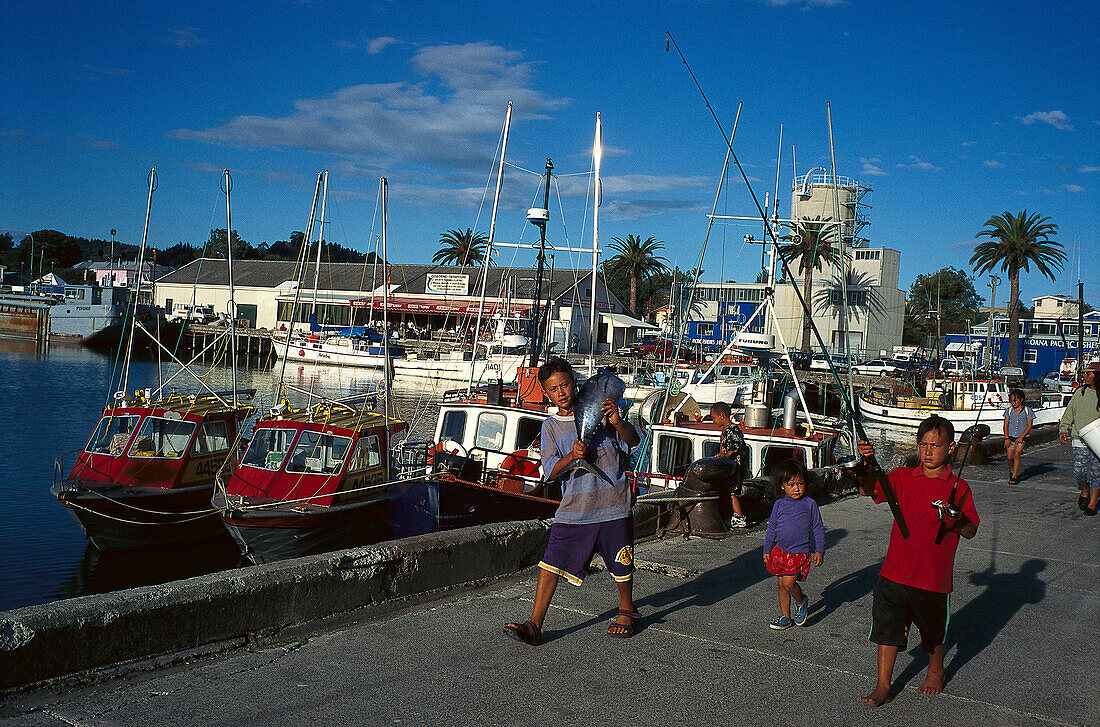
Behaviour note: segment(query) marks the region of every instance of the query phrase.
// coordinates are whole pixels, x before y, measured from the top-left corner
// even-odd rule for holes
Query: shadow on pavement
[[[1017,573],[997,573],[993,564],[984,571],[970,575],[970,583],[979,586],[985,586],[985,590],[950,617],[947,639],[948,656],[945,660],[947,682],[972,659],[992,643],[994,639],[1024,605],[1040,603],[1045,597],[1045,584],[1037,575],[1046,568],[1047,561],[1042,559],[1029,559],[1021,564]],[[921,652],[919,644],[910,652],[915,658],[895,680],[895,690],[900,690],[927,666],[927,656],[915,657]],[[952,646],[955,650],[951,656]]]
[[[844,604],[857,601],[863,598],[872,591],[878,579],[878,574],[881,568],[881,562],[876,562],[868,566],[835,580],[823,589],[818,599],[812,599],[807,626],[812,626],[826,618]]]

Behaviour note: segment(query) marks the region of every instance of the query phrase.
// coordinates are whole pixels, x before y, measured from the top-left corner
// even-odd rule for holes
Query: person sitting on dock
[[[710,407],[710,416],[715,423],[722,427],[722,432],[717,457],[734,460],[737,464],[735,481],[729,484],[731,502],[733,513],[729,527],[738,528],[745,528],[748,524],[738,494],[744,473],[744,461],[742,455],[742,451],[744,447],[744,438],[739,426],[731,420],[731,407],[726,402],[717,402]]]
[[[531,619],[521,624],[505,624],[505,634],[531,645],[541,645],[543,623],[560,576],[579,587],[594,556],[598,551],[616,583],[619,594],[618,614],[606,632],[612,637],[627,638],[636,634],[640,619],[632,598],[633,572],[633,493],[626,480],[622,449],[636,447],[640,439],[635,429],[623,419],[615,402],[608,398],[601,404],[607,426],[596,438],[592,453],[578,437],[573,410],[576,403],[576,380],[571,367],[563,358],[555,357],[539,368],[538,378],[551,402],[558,407],[558,413],[544,420],[541,437],[542,470],[547,481],[555,479],[574,460],[586,459],[607,476],[602,479],[581,468],[574,469],[562,484],[564,492],[549,533],[549,541],[539,568]]]
[[[979,519],[968,484],[957,476],[953,478],[949,459],[954,447],[954,428],[950,421],[934,415],[922,421],[917,433],[919,466],[914,468],[898,467],[888,477],[911,535],[904,539],[896,522],[892,526],[888,550],[873,593],[871,641],[877,644],[877,685],[861,702],[871,706],[880,706],[890,700],[893,668],[899,650],[906,648],[910,623],[915,623],[921,635],[923,649],[930,654],[926,680],[917,690],[922,694],[935,695],[942,692],[946,678],[944,660],[949,609],[949,595],[953,587],[953,563],[960,537],[973,538],[977,531]],[[881,487],[868,472],[862,487],[863,494],[874,497],[876,503],[884,502],[886,497]],[[863,439],[858,445],[860,456],[867,457],[874,455],[874,447]]]
[[[1009,462],[1010,472],[1009,484],[1018,484],[1021,464],[1021,458],[1026,438],[1032,428],[1032,423],[1035,417],[1034,411],[1026,405],[1026,398],[1024,392],[1018,388],[1012,390],[1009,395],[1010,406],[1006,408],[1004,416],[1004,431],[1006,455]]]
[[[1100,496],[1100,459],[1086,444],[1080,437],[1081,428],[1100,418],[1100,400],[1098,400],[1098,387],[1100,387],[1100,362],[1094,361],[1083,370],[1084,385],[1074,392],[1060,422],[1059,429],[1059,438],[1062,443],[1070,443],[1073,452],[1074,472],[1080,491],[1078,506],[1086,516],[1096,516]]]

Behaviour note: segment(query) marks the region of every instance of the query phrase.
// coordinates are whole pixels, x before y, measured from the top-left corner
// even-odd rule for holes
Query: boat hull
[[[215,538],[225,538],[226,534],[215,512],[209,506],[214,487],[210,484],[175,489],[128,486],[111,483],[104,484],[67,480],[53,486],[50,491],[66,509],[96,548],[103,551],[152,547]]]
[[[219,492],[212,502],[221,512],[221,520],[245,557],[255,563],[266,563],[368,545],[392,539],[433,532],[438,529],[434,518],[429,514],[435,510],[424,482],[418,481],[410,483],[399,483],[355,501],[326,507],[300,508],[291,503],[278,504],[244,501],[237,506],[227,505]]]
[[[1004,418],[1004,406],[1000,404],[979,410],[912,409],[871,402],[860,396],[857,402],[860,413],[865,420],[880,424],[917,428],[929,416],[935,415],[948,420],[959,431],[976,424],[987,424],[996,432]],[[1032,426],[1037,426],[1058,422],[1065,410],[1064,406],[1035,408],[1036,418]]]
[[[433,515],[441,530],[517,520],[552,518],[560,504],[556,501],[507,491],[489,486],[457,479],[448,478],[426,482],[436,493],[436,511]]]

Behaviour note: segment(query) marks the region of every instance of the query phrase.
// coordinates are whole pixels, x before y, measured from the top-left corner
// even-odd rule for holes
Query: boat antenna
[[[765,229],[776,248],[776,256],[782,266],[787,280],[792,281],[792,289],[801,307],[805,311],[815,338],[825,357],[842,395],[847,413],[851,418],[859,439],[867,439],[863,426],[856,417],[850,396],[840,379],[824,341],[810,311],[810,307],[798,286],[793,283],[794,278],[787,261],[779,248],[775,230],[766,224]],[[732,138],[728,139],[720,122],[696,77],[687,61],[670,32],[666,31],[669,40],[675,48],[704,101],[727,146],[728,153],[738,168],[750,196],[762,219],[767,220],[766,213],[754,191],[741,163],[732,149]],[[909,535],[909,531],[900,508],[896,494],[888,478],[875,457],[871,456],[867,460],[872,473],[882,488],[900,532],[906,540]]]
[[[148,174],[148,190],[147,205],[142,238],[139,254],[136,277],[137,281],[130,312],[131,316],[129,334],[126,344],[125,361],[123,371],[123,383],[121,389],[124,395],[129,385],[129,377],[132,358],[133,339],[137,323],[136,315],[141,293],[144,258],[147,243],[153,193],[157,187],[158,180],[155,165]],[[155,269],[153,274],[155,278]]]
[[[546,227],[549,217],[549,201],[551,178],[553,167],[551,159],[547,158],[545,170],[545,180],[544,203],[543,207],[530,208],[527,213],[527,220],[538,227],[540,231],[539,254],[537,258],[536,286],[532,300],[532,308],[529,326],[531,344],[529,366],[535,368],[538,364],[538,358],[541,334],[541,290],[543,274],[545,265]],[[593,281],[593,295],[595,291],[595,281]]]

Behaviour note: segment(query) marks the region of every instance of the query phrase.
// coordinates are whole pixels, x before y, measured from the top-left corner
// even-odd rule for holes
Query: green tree
[[[226,229],[220,228],[210,230],[210,236],[205,245],[205,255],[209,257],[216,257],[225,258],[227,250],[226,245]],[[253,257],[253,250],[251,245],[240,237],[235,229],[232,234],[232,251],[234,259],[241,260]]]
[[[902,341],[908,345],[924,345],[939,346],[939,340],[932,341],[936,337],[938,317],[940,333],[964,333],[984,315],[982,311],[985,302],[975,289],[973,277],[953,267],[946,267],[933,273],[918,275],[908,291]]]
[[[989,239],[978,244],[969,262],[977,274],[984,274],[996,269],[1006,273],[1010,283],[1008,310],[1009,316],[1007,366],[1018,366],[1019,321],[1021,305],[1019,299],[1019,271],[1029,272],[1031,265],[1051,280],[1055,280],[1055,272],[1061,270],[1066,260],[1061,243],[1051,240],[1057,231],[1057,225],[1049,222],[1050,217],[1041,217],[1038,213],[1030,215],[1025,210],[1015,215],[1007,211],[986,221],[976,238],[988,237]]]
[[[488,246],[488,239],[482,232],[474,232],[470,227],[464,230],[452,229],[440,235],[440,243],[441,247],[432,258],[432,262],[447,265],[480,265],[484,263]],[[494,264],[490,259],[489,264]]]
[[[842,263],[842,254],[835,242],[838,238],[836,226],[831,224],[832,218],[803,218],[795,223],[791,234],[782,238],[785,242],[779,246],[780,254],[791,264],[797,260],[798,264],[797,273],[803,275],[803,295],[808,305],[811,299],[813,269],[823,270],[826,264],[835,265]],[[801,350],[808,353],[811,349],[811,321],[809,311],[804,311]]]
[[[629,234],[625,240],[617,237],[612,240],[610,247],[619,253],[608,261],[609,266],[625,276],[629,282],[629,310],[636,315],[640,282],[658,274],[668,272],[667,259],[655,254],[664,248],[664,243],[652,237],[642,241],[640,237]]]
[[[5,232],[0,235],[0,252],[6,252],[12,249],[14,245],[13,238],[10,232]]]

